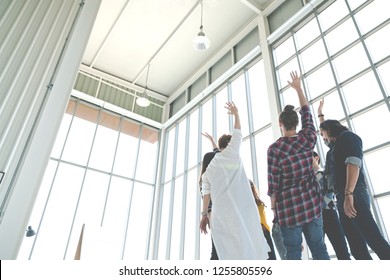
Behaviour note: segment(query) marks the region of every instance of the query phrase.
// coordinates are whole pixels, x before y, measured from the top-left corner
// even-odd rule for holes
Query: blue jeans
[[[338,259],[341,260],[351,260],[344,232],[341,224],[339,218],[337,211],[334,209],[323,209],[322,212],[323,220],[324,232],[328,237],[329,241],[330,241]]]
[[[358,184],[355,188],[353,198],[354,196],[354,206],[357,212],[357,216],[354,218],[349,218],[345,215],[343,206],[345,198],[343,192],[337,193],[337,203],[340,216],[340,221],[342,225],[349,244],[351,249],[351,252],[355,259],[372,259],[372,258],[367,249],[367,245],[375,252],[380,259],[386,260],[390,260],[390,245],[383,237],[375,221],[370,208],[370,198],[366,186]]]
[[[282,226],[280,227],[285,247],[287,251],[286,258],[289,260],[300,260],[302,255],[302,251],[301,247],[302,243],[302,233],[304,234],[307,244],[312,254],[313,259],[320,260],[329,260],[330,258],[328,254],[326,246],[324,242],[323,226],[322,215],[319,218],[312,221],[301,226],[292,227],[288,227]]]
[[[272,236],[274,243],[279,255],[281,260],[285,260],[286,258],[286,249],[284,245],[282,235],[280,229],[280,227],[278,223],[273,223],[272,230]]]

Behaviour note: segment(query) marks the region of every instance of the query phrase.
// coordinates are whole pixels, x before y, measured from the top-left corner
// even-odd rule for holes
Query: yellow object
[[[265,211],[264,207],[265,208],[264,204],[261,204],[257,205],[261,221],[261,223],[270,233],[270,228],[268,224],[267,224]]]

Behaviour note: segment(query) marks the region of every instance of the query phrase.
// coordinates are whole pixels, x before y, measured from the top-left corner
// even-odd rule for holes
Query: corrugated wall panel
[[[11,3],[12,2],[16,2],[16,1],[8,0],[3,0],[1,1],[0,2],[0,20],[5,18],[5,16],[9,10],[10,9],[8,9]],[[0,22],[0,26],[4,25],[2,24],[6,25],[7,23],[4,23]],[[12,22],[7,22],[9,23],[7,24],[12,24]],[[18,2],[22,2],[20,1],[18,1]],[[18,3],[21,4],[23,3]],[[1,46],[1,41],[0,44]]]
[[[95,97],[97,90],[99,81],[83,74],[79,73],[77,77],[76,81],[74,85],[74,89],[75,89],[82,92],[92,96]]]
[[[0,169],[6,173],[0,187],[0,240],[8,240],[0,245],[0,259],[15,259],[25,234],[27,223],[41,185],[42,178],[64,114],[84,51],[102,0],[15,0],[7,3],[6,12],[0,14],[5,18],[0,18],[0,43],[0,56],[6,64],[2,66],[0,77],[0,85],[6,84],[10,87],[0,86],[0,95],[6,98],[0,102],[0,124],[6,135],[0,135]],[[15,16],[12,24],[5,27],[1,23],[5,23],[13,15]],[[16,3],[24,3],[19,10]]]
[[[19,23],[12,32],[23,32],[21,37],[16,38],[16,36],[8,41],[13,47],[6,54],[8,59],[3,70],[8,75],[2,75],[1,84],[6,89],[0,111],[2,122],[0,126],[0,146],[6,147],[0,151],[1,158],[2,156],[1,152],[12,151],[8,148],[13,146],[21,130],[12,130],[13,126],[19,127],[23,124],[25,120],[22,116],[28,112],[26,110],[36,97],[31,93],[37,85],[31,83],[31,78],[28,76],[34,73],[33,70],[37,65],[36,63],[40,56],[39,52],[43,49],[42,43],[39,39],[40,36],[47,36],[47,29],[44,18],[44,9],[39,5],[35,6],[30,4],[34,2],[32,0],[22,9]],[[37,22],[36,18],[42,18],[42,25]],[[28,18],[28,22],[23,20]],[[18,54],[27,54],[22,56]]]
[[[1,2],[2,8],[0,23],[0,63],[1,67],[0,74],[0,170],[12,175],[17,168],[20,158],[32,129],[46,92],[69,31],[79,8],[79,0],[66,1],[58,0],[32,0],[28,1],[11,1]],[[0,203],[4,200],[6,188],[11,176],[7,176],[0,187]]]
[[[164,102],[154,98],[150,97],[149,98],[152,103],[148,108],[142,108],[138,106],[133,104],[135,99],[134,94],[136,93],[132,90],[124,86],[116,84],[107,80],[102,80],[99,86],[99,82],[98,77],[93,77],[86,75],[80,72],[74,84],[74,89],[92,96],[117,106],[151,119],[158,122],[162,122],[162,115]],[[97,96],[95,96],[98,88],[99,87],[99,90]]]

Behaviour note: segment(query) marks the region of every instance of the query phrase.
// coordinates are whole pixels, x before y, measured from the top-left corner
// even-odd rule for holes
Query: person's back
[[[260,220],[255,203],[254,203],[245,171],[238,152],[242,136],[240,130],[234,130],[228,147],[216,155],[211,163],[205,173],[209,184],[212,186],[210,193],[213,203],[213,213],[211,221],[215,247],[221,260],[225,259],[267,259],[266,251],[264,247],[265,242],[261,242],[262,234]]]
[[[238,111],[233,103],[227,103],[230,114],[233,114],[235,119],[234,129],[232,135],[227,136],[228,141],[225,141],[226,146],[219,147],[221,151],[217,153],[205,172],[202,177],[203,189],[205,194],[209,195],[213,202],[213,208],[210,222],[210,226],[212,230],[214,243],[220,260],[235,259],[239,260],[260,259],[268,259],[268,246],[261,229],[260,220],[256,205],[254,202],[247,177],[240,156],[240,148],[242,140]],[[205,225],[201,222],[201,231],[204,231]]]
[[[286,255],[287,259],[301,259],[302,232],[304,234],[314,259],[330,259],[323,239],[321,201],[321,195],[319,187],[312,164],[312,153],[317,139],[315,129],[308,102],[302,90],[300,78],[295,71],[291,75],[292,81],[288,84],[296,90],[301,108],[299,112],[301,116],[302,129],[297,133],[296,129],[299,122],[297,113],[294,110],[294,106],[287,104],[279,116],[279,125],[283,133],[283,137],[281,137],[270,146],[267,152],[268,172],[268,194],[271,198],[271,206],[278,221],[283,238],[283,241],[287,251]]]
[[[271,188],[277,189],[283,199],[290,199],[294,201],[294,204],[278,209],[278,220],[279,224],[285,226],[300,225],[310,221],[321,213],[319,184],[316,179],[315,173],[312,167],[312,153],[316,142],[315,129],[311,119],[308,115],[310,114],[308,106],[301,109],[302,113],[302,129],[295,135],[291,137],[281,137],[269,147],[268,152],[269,173],[277,172],[284,175],[277,181],[273,181],[270,176],[269,184]],[[301,210],[297,213],[294,209],[299,204]],[[293,216],[288,213],[296,213]]]

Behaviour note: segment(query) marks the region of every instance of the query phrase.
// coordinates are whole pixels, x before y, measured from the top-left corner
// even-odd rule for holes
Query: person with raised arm
[[[271,207],[279,224],[286,251],[286,258],[290,260],[299,260],[302,256],[301,247],[303,233],[314,260],[330,260],[323,236],[323,227],[321,205],[322,199],[320,187],[316,177],[312,162],[313,151],[317,140],[316,132],[309,106],[301,86],[301,79],[297,72],[290,72],[291,79],[288,83],[296,92],[299,100],[302,129],[297,132],[297,126],[299,122],[297,113],[292,105],[286,105],[279,116],[279,125],[283,135],[269,147],[267,152],[268,172],[268,194],[271,198]]]
[[[262,231],[259,214],[255,203],[253,197],[249,183],[240,155],[240,149],[242,141],[241,124],[238,109],[233,102],[227,102],[225,107],[230,115],[234,116],[234,128],[232,134],[224,134],[218,139],[218,144],[220,152],[215,154],[213,159],[202,176],[202,185],[203,205],[200,223],[200,229],[202,233],[207,233],[207,226],[212,230],[214,244],[220,260],[266,260],[268,256],[269,247]],[[207,211],[210,199],[213,201],[211,218],[207,215]]]

